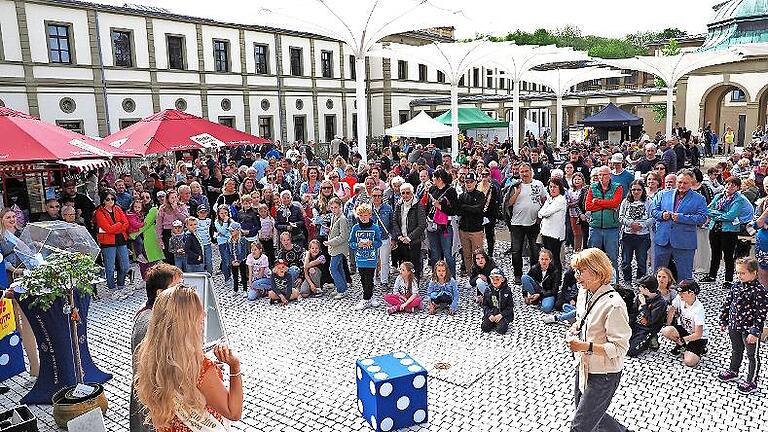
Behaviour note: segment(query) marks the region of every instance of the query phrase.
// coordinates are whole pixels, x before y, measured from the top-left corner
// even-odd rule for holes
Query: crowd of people
[[[581,423],[609,421],[594,414],[599,406],[578,403],[593,374],[611,375],[600,393],[612,397],[625,354],[634,357],[659,346],[658,335],[670,340],[686,366],[695,366],[707,351],[708,334],[698,281],[721,282],[729,291],[719,322],[734,346],[732,362],[718,377],[724,381],[736,381],[744,352],[749,360],[749,373],[737,386],[744,394],[758,391],[759,347],[768,308],[768,155],[760,139],[707,169],[700,168],[707,154],[698,138],[683,132],[668,139],[646,137],[616,146],[595,142],[554,147],[532,138],[516,153],[509,142],[464,140],[456,158],[429,144],[397,139],[370,152],[366,163],[348,142],[337,139],[328,158],[318,158],[310,146],[270,144],[257,148],[243,146],[172,165],[162,156],[135,174],[110,172],[88,179],[98,184],[78,193],[74,180],[64,180],[59,198],[47,200],[41,220],[57,220],[86,225],[101,246],[107,288],[99,297],[121,299],[132,294],[125,277],[134,264],[147,282],[148,309],[161,306],[181,314],[180,301],[193,325],[197,308],[183,287],[167,295],[149,283],[160,261],[181,271],[222,274],[230,295],[286,306],[303,298],[360,296],[355,311],[386,305],[386,313],[457,313],[463,288],[470,288],[470,300],[482,309],[481,331],[506,333],[514,319],[515,287],[526,305],[541,308],[544,323],[570,322],[569,349],[584,355],[576,390]],[[10,278],[23,269],[12,253],[25,215],[8,208],[0,214],[0,246]],[[237,417],[237,396],[223,395],[208,365],[191,356],[180,363],[192,367],[200,390],[210,382],[218,416]],[[149,408],[151,423],[164,427],[174,422],[173,407],[165,402],[153,408],[150,399],[158,396],[158,375],[140,369],[138,396]],[[155,313],[143,326],[152,344],[162,344],[163,319]],[[157,363],[160,352],[137,348],[141,367],[168,368]],[[496,234],[506,228],[511,239],[509,249],[497,250]],[[225,348],[215,354],[239,370],[237,358]],[[501,255],[509,256],[512,272],[508,275],[493,259]],[[353,278],[359,278],[362,293],[348,293]],[[197,407],[203,402],[198,393],[183,401]],[[603,293],[611,300],[596,306]],[[723,279],[719,275],[721,261],[726,269]]]

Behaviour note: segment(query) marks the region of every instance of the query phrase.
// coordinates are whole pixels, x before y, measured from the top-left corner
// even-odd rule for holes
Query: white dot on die
[[[387,417],[388,418],[383,419],[380,424],[380,428],[382,431],[387,432],[391,430],[393,426],[393,421],[391,418]]]
[[[371,394],[375,396],[376,394],[376,390],[375,385],[373,381],[372,380],[369,384],[369,386]]]
[[[410,404],[410,400],[407,396],[403,396],[398,399],[396,404],[398,409],[401,410],[406,410]]]
[[[372,373],[376,373],[381,371],[381,367],[379,366],[374,365],[372,366],[367,367],[367,371],[371,372]]]
[[[363,411],[363,405],[361,400],[359,398],[357,401],[357,407],[360,413],[364,412]]]
[[[424,375],[418,375],[414,377],[413,382],[413,386],[415,389],[419,389],[423,387],[426,383],[426,379]]]
[[[358,379],[362,379],[362,372],[360,368],[358,366],[356,369],[357,377]]]
[[[382,372],[379,372],[374,374],[374,378],[378,380],[383,380],[389,377],[388,376],[386,373]]]
[[[9,342],[10,346],[17,346],[20,341],[20,339],[18,335],[14,335],[10,337]]]
[[[394,357],[398,359],[406,358],[407,354],[403,352],[396,352],[398,353],[394,353],[393,356]]]
[[[409,358],[407,358],[405,359],[400,360],[400,363],[405,366],[409,366],[413,364],[414,362],[415,361]]]
[[[414,412],[413,417],[414,422],[419,423],[424,421],[426,417],[426,413],[425,411],[420,409]]]
[[[374,360],[370,359],[365,359],[359,362],[365,366],[369,366],[373,364],[374,364]]]
[[[418,365],[412,365],[408,367],[408,370],[411,372],[419,372],[423,369]]]
[[[393,387],[391,383],[386,383],[382,384],[379,390],[380,395],[383,397],[387,397],[392,393],[393,389]]]
[[[7,354],[3,354],[1,355],[0,356],[0,365],[2,365],[4,366],[8,364],[10,360],[10,356]]]
[[[376,430],[377,428],[377,424],[375,416],[371,416],[371,424],[373,429]]]

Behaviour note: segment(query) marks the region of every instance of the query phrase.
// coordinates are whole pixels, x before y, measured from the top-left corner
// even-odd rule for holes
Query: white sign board
[[[189,139],[195,142],[201,146],[205,148],[215,148],[224,147],[227,145],[218,139],[207,133],[203,133],[198,135],[192,136],[191,135]]]
[[[206,312],[206,320],[203,331],[203,344],[206,351],[211,350],[217,343],[223,343],[227,341],[227,336],[222,318],[220,312],[220,307],[217,300],[216,294],[213,288],[211,278],[207,273],[183,273],[184,283],[189,286],[195,288]]]

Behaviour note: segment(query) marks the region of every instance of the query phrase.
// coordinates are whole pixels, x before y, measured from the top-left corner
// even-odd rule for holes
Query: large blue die
[[[385,432],[410,426],[427,421],[427,371],[406,353],[402,352],[393,353],[356,361],[357,403],[358,409],[374,430]]]

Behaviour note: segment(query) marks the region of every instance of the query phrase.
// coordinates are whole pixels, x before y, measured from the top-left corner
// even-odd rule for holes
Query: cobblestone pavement
[[[459,312],[455,316],[419,314],[387,316],[383,307],[357,312],[351,309],[362,293],[357,279],[347,298],[337,302],[328,296],[299,302],[286,307],[272,306],[265,300],[250,302],[224,288],[221,274],[214,280],[232,344],[241,357],[245,394],[243,420],[233,425],[236,431],[343,431],[370,430],[356,409],[354,360],[395,351],[409,352],[429,370],[429,424],[411,430],[448,431],[567,431],[572,410],[574,371],[572,358],[563,341],[566,326],[542,324],[539,309],[524,305],[518,295],[515,320],[506,336],[480,333],[480,308],[473,303],[471,290],[464,286]],[[663,341],[661,349],[636,360],[627,360],[624,378],[608,412],[632,429],[646,431],[759,431],[768,424],[767,389],[763,382],[757,395],[745,396],[738,393],[734,384],[722,384],[715,378],[718,371],[726,365],[731,351],[727,338],[716,326],[716,310],[725,292],[711,283],[703,287],[702,297],[711,331],[710,350],[700,366],[690,370],[668,352],[672,345]],[[92,305],[89,324],[90,348],[97,365],[115,376],[105,387],[110,405],[106,420],[108,432],[128,430],[128,398],[131,376],[129,342],[133,316],[146,297],[139,289],[125,301],[98,301]],[[31,384],[25,373],[7,382],[12,391],[0,397],[1,407],[15,406]],[[41,431],[56,430],[50,406],[33,406]],[[497,261],[511,274],[510,259],[497,255]],[[436,362],[450,363],[451,369],[440,372],[433,367]],[[497,251],[504,251],[509,244],[498,242]]]

